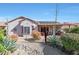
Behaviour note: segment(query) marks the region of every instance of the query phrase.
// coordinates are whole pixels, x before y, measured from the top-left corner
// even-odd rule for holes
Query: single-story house
[[[4,29],[6,27],[6,23],[4,22],[0,22],[0,29]]]
[[[61,29],[69,28],[78,27],[79,27],[79,23],[72,23],[64,22],[62,25]]]
[[[7,25],[8,35],[11,35],[12,33],[16,34],[21,37],[26,37],[24,36],[31,37],[32,32],[34,29],[38,31],[44,33],[42,32],[47,31],[50,36],[51,34],[52,36],[54,27],[56,29],[60,29],[61,28],[61,24],[59,22],[47,21],[35,21],[31,19],[30,19],[22,16],[18,17],[17,18],[12,20],[7,23],[8,27]]]

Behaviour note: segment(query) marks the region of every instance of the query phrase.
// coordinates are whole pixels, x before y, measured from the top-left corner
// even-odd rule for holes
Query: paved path
[[[13,53],[11,54],[14,55],[63,55],[65,53],[63,53],[59,50],[57,49],[44,44],[45,43],[37,43],[31,42],[21,39],[20,38],[17,42],[17,50]]]

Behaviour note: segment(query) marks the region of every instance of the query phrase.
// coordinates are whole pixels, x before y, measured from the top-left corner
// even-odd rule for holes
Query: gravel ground
[[[17,40],[17,50],[13,53],[11,54],[14,55],[43,55],[43,50],[44,48],[40,45],[42,44],[35,43],[31,43],[27,41],[21,39],[20,38],[18,42]]]
[[[36,42],[38,43],[34,42],[30,42],[26,40],[22,39],[18,39],[17,44],[17,50],[10,55],[64,55],[64,53],[57,49],[49,46],[43,43],[40,43]]]

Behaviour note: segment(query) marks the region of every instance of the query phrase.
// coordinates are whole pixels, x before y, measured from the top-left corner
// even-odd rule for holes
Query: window
[[[30,34],[30,27],[24,27],[24,33],[26,34]]]

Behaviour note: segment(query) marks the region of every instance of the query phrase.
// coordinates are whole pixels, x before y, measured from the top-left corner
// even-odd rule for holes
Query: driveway
[[[64,55],[64,53],[57,49],[49,46],[45,44],[42,42],[30,42],[27,40],[25,40],[21,38],[19,38],[17,42],[17,50],[13,53],[11,54],[14,55]]]

